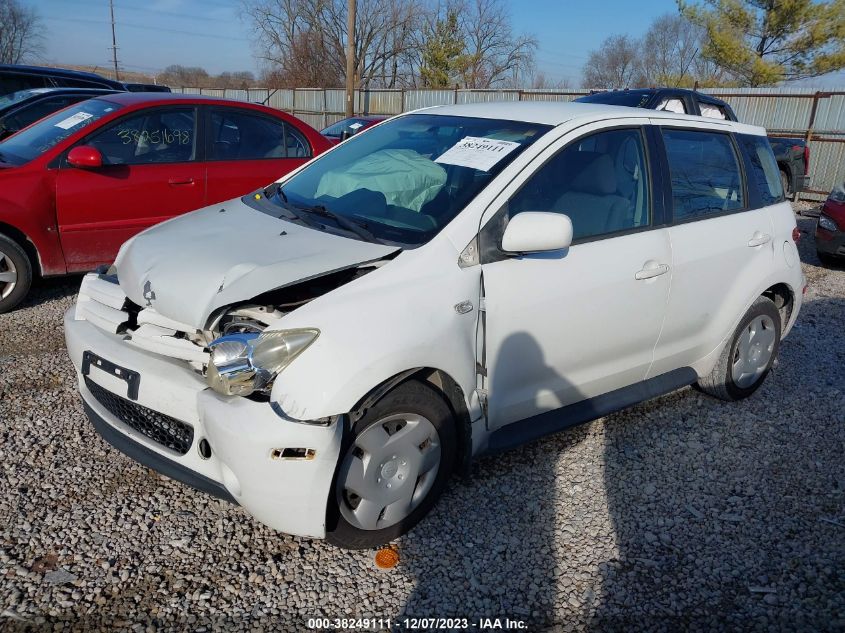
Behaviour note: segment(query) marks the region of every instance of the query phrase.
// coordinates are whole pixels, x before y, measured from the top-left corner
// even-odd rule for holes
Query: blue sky
[[[251,45],[249,24],[241,19],[239,0],[114,0],[120,63],[125,69],[153,73],[172,63],[203,67],[214,74],[227,70],[260,70]],[[504,0],[509,4],[515,30],[532,34],[538,39],[537,66],[549,80],[568,79],[573,87],[580,85],[581,69],[589,51],[597,47],[609,34],[626,33],[639,38],[656,16],[678,10],[674,0],[606,0],[590,2],[567,0]],[[21,0],[37,7],[46,27],[44,59],[53,63],[110,66],[111,46],[108,0]],[[845,73],[838,73],[835,79],[814,80],[813,85],[845,86]]]

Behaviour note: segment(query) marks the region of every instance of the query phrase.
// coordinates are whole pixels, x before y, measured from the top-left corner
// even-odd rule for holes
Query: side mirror
[[[82,145],[72,148],[67,156],[67,162],[72,166],[78,168],[97,168],[102,166],[103,162],[103,157],[99,150],[91,146]]]
[[[511,218],[504,232],[502,240],[502,249],[509,253],[529,253],[561,250],[569,247],[572,241],[573,230],[570,218],[566,215],[550,212],[522,212]]]

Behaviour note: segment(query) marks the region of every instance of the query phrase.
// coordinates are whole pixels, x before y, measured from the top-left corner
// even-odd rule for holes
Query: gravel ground
[[[373,568],[373,552],[345,552],[320,542],[279,535],[253,521],[244,512],[164,478],[119,454],[97,436],[83,416],[70,363],[65,354],[60,318],[73,301],[79,278],[42,282],[24,308],[0,317],[0,612],[1,629],[253,629],[306,630],[307,617],[494,616],[524,620],[531,630],[845,630],[845,271],[820,268],[812,244],[813,220],[800,218],[802,259],[810,286],[798,325],[782,346],[779,367],[752,399],[736,404],[719,403],[688,388],[502,456],[479,461],[469,480],[456,480],[430,517],[398,543],[401,564],[387,573]]]

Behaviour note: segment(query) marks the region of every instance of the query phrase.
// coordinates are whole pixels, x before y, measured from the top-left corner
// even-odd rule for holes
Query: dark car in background
[[[9,136],[48,115],[83,100],[117,92],[116,90],[88,88],[38,88],[18,91],[4,96],[0,96],[0,140]]]
[[[330,141],[334,143],[338,143],[352,136],[357,133],[382,121],[390,117],[383,115],[362,115],[344,119],[329,126],[319,132]]]
[[[643,89],[621,90],[598,92],[575,99],[579,102],[635,107],[687,114],[725,120],[738,121],[736,114],[728,103],[715,97],[692,90],[676,88],[649,88]],[[803,139],[770,136],[769,139],[780,171],[783,188],[787,194],[806,190],[809,186],[809,148]]]
[[[60,87],[95,88],[137,92],[155,91],[160,92],[171,92],[168,87],[155,85],[135,83],[125,83],[107,78],[94,73],[67,69],[35,66],[0,64],[0,95],[33,88]]]
[[[731,106],[723,100],[693,90],[673,88],[650,88],[639,89],[598,92],[575,99],[579,102],[635,107],[680,113],[734,121],[738,120]]]
[[[786,194],[803,191],[809,188],[809,166],[810,152],[809,147],[804,139],[769,136],[769,140],[776,158],[780,172],[783,187]]]

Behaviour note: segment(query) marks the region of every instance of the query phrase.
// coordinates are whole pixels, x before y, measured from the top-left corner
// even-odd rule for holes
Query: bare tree
[[[585,87],[621,89],[628,88],[635,84],[637,78],[639,53],[639,43],[635,40],[626,35],[613,35],[604,40],[600,48],[591,52],[583,70]]]
[[[702,39],[705,35],[704,29],[698,27],[680,15],[669,13],[657,18],[646,33],[641,43],[640,76],[637,83],[650,86],[659,85],[691,86],[695,83],[696,63],[700,58]]]
[[[530,75],[534,65],[534,56],[537,46],[536,39],[530,35],[513,33],[510,15],[501,0],[466,0],[459,14],[466,44],[465,67],[461,73],[464,87],[469,88],[488,88],[508,82],[517,84],[521,77]]]
[[[346,0],[244,0],[243,8],[259,40],[259,54],[277,78],[282,79],[286,85],[338,86],[345,75]],[[408,82],[408,55],[418,38],[414,36],[424,12],[421,0],[359,0],[356,16],[355,48],[357,83],[363,88],[380,86],[397,87]]]
[[[24,7],[16,0],[0,0],[0,63],[11,64],[18,64],[41,51],[42,46],[40,17],[34,7]]]
[[[568,78],[564,78],[556,80],[551,80],[542,72],[536,72],[529,78],[528,86],[533,89],[542,90],[563,90],[570,89],[571,85]]]
[[[207,71],[200,67],[188,67],[175,64],[166,67],[158,76],[158,80],[163,84],[172,86],[203,87],[210,86],[212,82]]]

